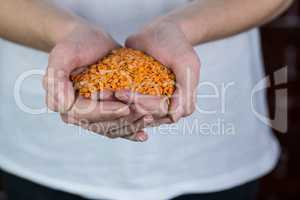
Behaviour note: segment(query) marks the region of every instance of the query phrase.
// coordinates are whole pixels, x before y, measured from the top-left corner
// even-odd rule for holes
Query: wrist
[[[186,14],[184,10],[183,11],[179,11],[171,12],[169,15],[165,16],[165,20],[167,20],[171,21],[177,25],[177,26],[185,36],[191,45],[193,46],[206,42],[205,40],[206,36],[205,27],[204,23],[196,22],[197,21],[193,19],[193,17]],[[202,29],[197,27],[202,26]]]
[[[58,20],[54,22],[49,22],[47,23],[47,27],[44,28],[45,43],[46,43],[48,49],[50,50],[60,41],[68,35],[77,27],[84,23],[83,20],[76,16],[68,16],[66,17]]]

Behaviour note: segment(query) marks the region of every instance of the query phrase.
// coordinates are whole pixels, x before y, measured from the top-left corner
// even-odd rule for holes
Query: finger
[[[119,48],[119,44],[115,43],[112,39],[107,40],[103,40],[103,47],[97,47],[95,41],[99,43],[98,39],[93,38],[94,43],[88,38],[75,38],[75,42],[73,38],[67,38],[65,41],[61,42],[57,45],[54,48],[50,53],[49,60],[49,64],[48,68],[54,69],[55,71],[59,70],[63,70],[66,76],[67,80],[71,74],[74,75],[81,72],[87,66],[93,64],[106,55],[110,51],[116,48]]]
[[[135,34],[130,36],[126,39],[125,43],[125,47],[139,50],[145,52],[149,51],[148,50],[147,48],[150,44],[146,43],[145,37],[142,36],[144,35],[139,34]]]
[[[102,124],[103,130],[105,130],[104,132],[114,131],[131,125],[140,119],[143,118],[143,115],[139,113],[135,112],[132,112],[128,115],[115,120],[112,120],[97,122]],[[64,122],[68,124],[72,124],[80,126],[81,122],[90,123],[88,120],[84,119],[79,119],[74,117],[74,116],[66,114],[61,114],[61,117]],[[91,122],[92,123],[94,123],[95,122]]]
[[[120,102],[110,101],[93,101],[79,97],[74,104],[72,108],[67,114],[71,116],[76,119],[83,120],[83,119],[88,121],[92,123],[93,122],[105,121],[112,120],[129,115],[130,111],[128,106]]]
[[[67,114],[61,113],[63,114],[60,114],[62,121],[66,123],[67,124],[79,125],[80,123],[80,121],[71,116],[70,116]]]
[[[175,90],[174,94],[173,95],[170,100],[169,115],[170,118],[174,123],[179,121],[180,118],[183,117],[185,111],[184,110],[184,99],[182,95],[181,94],[181,90]]]
[[[78,67],[72,70],[70,74],[70,77],[74,77],[78,75],[87,69],[87,66],[82,66],[84,67]]]
[[[156,127],[166,124],[172,124],[173,122],[173,120],[169,117],[163,117],[165,118],[156,119],[150,124],[146,127]]]
[[[108,132],[120,129],[120,128],[125,127],[129,125],[125,120],[121,119],[114,120],[108,121],[99,122],[95,123],[90,123],[89,121],[85,120],[80,120],[66,114],[61,114],[61,118],[65,123],[79,126],[83,128],[102,135],[106,135]]]
[[[98,134],[98,135],[107,136],[106,134],[108,131],[108,126],[109,128],[111,126],[111,122],[95,123],[90,123],[86,121],[80,121],[76,120],[76,124],[82,128],[89,131],[90,132]]]
[[[181,117],[185,117],[190,115],[194,112],[195,108],[196,100],[196,95],[197,85],[199,81],[200,67],[200,62],[198,57],[194,51],[190,51],[190,53],[183,54],[183,57],[175,61],[171,64],[171,68],[176,75],[176,89],[171,99],[170,111],[170,115],[174,122],[178,121]],[[182,68],[185,69],[183,74]]]
[[[135,105],[131,104],[133,105],[129,105],[130,113],[130,114],[124,117],[123,116],[123,120],[127,123],[127,126],[135,122],[145,116],[145,114],[138,111],[135,107]]]
[[[127,139],[133,141],[140,142],[144,142],[148,140],[148,135],[145,131],[141,130],[128,136],[124,136],[121,138]],[[159,126],[163,124],[170,124],[174,122],[169,118],[167,117],[156,120],[155,120],[151,123],[147,124],[144,128],[149,127],[154,127]]]
[[[116,135],[115,137],[111,136],[110,132],[116,130],[121,129],[119,128],[123,127],[123,126],[119,120],[114,120],[116,121],[108,121],[95,123],[91,123],[87,128],[88,130],[93,132],[96,133],[106,136],[110,138],[114,138],[118,137]]]
[[[129,136],[140,131],[151,124],[153,121],[153,117],[150,115],[146,115],[146,116],[139,120],[129,126],[124,127],[120,129],[112,131],[109,132],[108,135],[113,138],[120,137],[124,137]],[[136,138],[136,140],[140,140],[142,138]]]
[[[173,97],[171,100],[170,115],[174,122],[178,121],[182,117],[190,115],[195,109],[195,96],[197,84],[199,80],[200,68],[200,62],[197,54],[189,43],[179,27],[175,24],[171,22],[165,21],[164,23],[152,24],[139,33],[128,38],[125,43],[126,46],[143,51],[154,57],[167,67],[171,68],[176,76],[176,81],[177,85],[176,90],[180,90],[180,96]],[[180,112],[176,112],[177,109]]]
[[[84,67],[94,63],[100,58],[107,54],[111,50],[118,46],[118,45],[111,40],[105,44],[105,48],[91,48],[91,46],[96,45],[87,42],[79,41],[72,41],[72,39],[67,39],[66,41],[59,44],[51,51],[49,58],[49,63],[46,74],[43,79],[43,85],[47,93],[47,98],[49,103],[49,107],[54,111],[64,113],[68,111],[72,106],[75,101],[75,94],[73,84],[70,79],[70,74],[71,76],[73,70],[80,71]],[[96,49],[93,51],[88,49]],[[81,68],[80,70],[76,70],[77,68]],[[78,46],[78,43],[83,44]]]
[[[97,134],[105,136],[110,137],[107,133],[109,133],[109,131],[116,129],[118,129],[123,126],[121,125],[119,120],[107,121],[95,123],[90,123],[89,121],[85,120],[79,120],[69,116],[65,114],[61,114],[61,117],[64,122],[68,124],[71,124],[79,126],[84,129]]]
[[[77,122],[79,121],[75,120],[81,127],[91,132],[108,137],[112,139],[120,137],[133,141],[139,142],[143,142],[147,140],[148,136],[146,132],[142,131],[136,131],[134,132],[136,133],[130,132],[135,130],[135,128],[134,127],[128,128],[123,128],[116,131],[111,132],[110,130],[113,126],[117,124],[117,122],[111,122],[95,123]],[[144,119],[135,124],[136,128],[142,127],[142,124],[146,124]]]
[[[114,95],[113,91],[105,90],[106,91],[96,92],[91,94],[91,100],[98,101],[114,101],[117,99],[114,96]]]
[[[132,35],[125,40],[125,46],[131,48],[139,50],[145,52],[158,60],[163,64],[169,67],[172,62],[183,54],[186,50],[191,48],[191,46],[177,24],[166,20],[163,22],[155,23],[158,21],[155,21],[143,29],[143,30],[136,34]]]
[[[131,135],[122,137],[123,138],[131,141],[138,142],[143,142],[147,141],[149,137],[147,133],[145,131],[141,130],[142,131],[139,131]]]
[[[65,112],[71,108],[74,102],[75,98],[75,93],[73,88],[73,84],[65,77],[64,78],[64,74],[63,70],[57,71],[51,70],[53,69],[48,69],[46,74],[43,78],[43,87],[45,88],[46,92],[46,100],[48,107],[52,110],[56,112]]]
[[[168,97],[162,96],[147,95],[143,95],[138,93],[135,93],[129,90],[120,90],[115,93],[115,97],[121,101],[127,104],[133,104],[134,106],[133,108],[138,112],[144,115],[147,114],[152,114],[155,118],[159,118],[167,115],[168,111],[168,107],[169,101]]]
[[[175,91],[171,98],[170,97],[169,115],[173,122],[175,122],[179,121],[180,118],[189,116],[190,115],[195,111],[196,97],[196,88],[192,89],[184,88],[179,85],[180,86],[177,86]]]

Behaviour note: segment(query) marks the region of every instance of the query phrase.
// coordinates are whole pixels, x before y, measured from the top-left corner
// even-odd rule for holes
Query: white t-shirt
[[[0,166],[5,170],[43,185],[91,198],[132,200],[133,199],[154,200],[167,199],[185,193],[212,192],[231,188],[262,176],[271,170],[276,163],[279,153],[278,143],[272,135],[270,129],[259,120],[251,109],[251,91],[263,76],[258,30],[254,30],[226,39],[199,46],[195,48],[202,62],[201,79],[198,89],[198,112],[174,125],[150,129],[150,140],[145,143],[134,143],[119,139],[113,140],[89,133],[74,126],[64,124],[57,113],[45,113],[44,92],[42,88],[40,73],[44,71],[47,65],[47,54],[2,40],[0,42],[0,131]],[[186,2],[185,0],[141,0],[107,1],[91,0],[87,1],[57,0],[60,5],[70,8],[80,15],[99,25],[120,42],[144,24],[156,16],[161,15]],[[263,91],[255,95],[255,110],[263,115],[267,113]]]

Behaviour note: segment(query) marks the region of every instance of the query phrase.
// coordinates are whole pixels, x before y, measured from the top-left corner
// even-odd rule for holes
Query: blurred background
[[[280,160],[275,170],[270,174],[262,179],[258,200],[300,200],[300,159],[297,158],[300,156],[300,134],[298,133],[300,129],[300,117],[296,116],[300,113],[300,1],[295,1],[294,5],[282,16],[273,22],[264,26],[261,30],[263,54],[264,58],[266,74],[271,76],[271,81],[274,82],[273,72],[285,66],[288,66],[288,74],[289,80],[286,85],[274,86],[268,89],[268,98],[270,114],[272,117],[274,113],[275,97],[274,99],[275,90],[281,88],[288,88],[288,132],[284,134],[279,133],[274,130],[274,134],[278,137],[282,147],[282,152]],[[5,191],[2,189],[4,184],[1,180],[1,173],[0,175],[0,200],[5,200]]]
[[[288,84],[279,86],[282,88],[288,88],[288,132],[284,134],[274,131],[274,134],[278,137],[282,147],[282,151],[281,158],[275,170],[269,175],[264,178],[262,182],[259,196],[259,200],[300,200],[300,162],[299,158],[300,154],[300,137],[299,133],[300,127],[300,117],[297,116],[300,112],[300,1],[295,1],[294,5],[280,18],[270,24],[266,25],[261,30],[263,52],[266,72],[269,76],[276,70],[285,66],[288,66]],[[275,91],[279,87],[271,87],[268,91],[268,96],[269,108],[271,116],[274,114],[274,107],[275,99],[274,97]]]

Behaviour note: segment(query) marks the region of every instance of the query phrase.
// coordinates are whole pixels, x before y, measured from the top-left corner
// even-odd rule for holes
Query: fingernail
[[[125,106],[122,108],[120,108],[113,110],[117,113],[124,113],[124,115],[130,114],[130,110],[129,107]]]
[[[114,100],[113,92],[105,90],[106,91],[98,92],[98,99],[101,100]]]
[[[174,111],[169,113],[169,115],[171,119],[173,122],[174,123],[178,122],[183,115],[184,111],[182,106],[178,106]]]
[[[59,93],[58,93],[57,97],[57,101],[58,109],[60,113],[65,113],[67,109],[64,107],[66,107],[65,103],[66,104],[64,96]]]
[[[129,99],[130,98],[126,95],[122,93],[120,94],[121,93],[116,93],[116,97],[119,99],[124,101],[128,101]]]
[[[98,101],[99,97],[99,94],[95,92],[91,93],[91,100],[96,101]]]
[[[170,118],[173,123],[177,123],[175,122],[177,121],[176,116],[172,115],[170,115]]]
[[[133,104],[131,105],[130,106],[130,110],[134,112],[137,110],[135,105]]]
[[[129,93],[125,92],[126,91],[120,91],[122,92],[118,92],[116,93],[116,97],[122,100],[129,100],[130,97]]]
[[[59,94],[58,99],[58,107],[60,108],[58,108],[61,113],[65,113],[66,112],[72,107],[73,103],[73,101],[70,96],[68,97],[65,96],[61,94]]]
[[[145,142],[148,138],[146,134],[142,132],[143,133],[138,133],[137,136],[138,141],[143,142]]]
[[[147,115],[144,117],[144,121],[147,123],[149,123],[153,122],[154,119],[153,119],[152,115]]]

